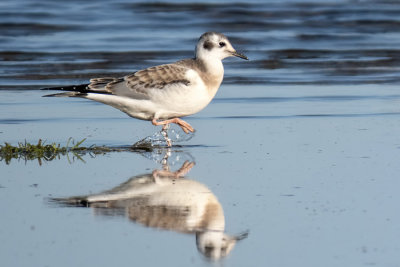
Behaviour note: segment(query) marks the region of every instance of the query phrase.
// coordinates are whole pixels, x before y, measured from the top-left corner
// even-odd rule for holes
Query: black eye
[[[223,47],[227,44],[224,42],[219,42],[219,46],[222,47]]]

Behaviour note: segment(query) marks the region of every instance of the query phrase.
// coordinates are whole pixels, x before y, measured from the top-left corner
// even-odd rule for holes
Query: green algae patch
[[[50,161],[64,157],[71,163],[77,160],[85,162],[82,156],[87,155],[93,157],[104,154],[114,152],[131,152],[143,154],[148,152],[149,153],[156,151],[155,154],[168,148],[156,144],[156,145],[146,139],[141,140],[132,145],[115,147],[109,146],[98,146],[94,145],[88,146],[84,146],[83,143],[85,142],[86,138],[79,141],[75,142],[73,138],[69,138],[65,146],[55,142],[47,144],[40,138],[36,144],[29,143],[29,141],[19,142],[16,146],[6,142],[2,145],[0,145],[0,161],[10,164],[12,160],[27,161],[37,160],[40,165],[45,161]]]
[[[4,161],[6,164],[10,164],[13,159],[18,160],[30,161],[33,160],[38,160],[39,164],[41,165],[43,161],[51,161],[55,159],[59,159],[63,156],[68,157],[68,160],[79,160],[84,161],[81,156],[90,153],[91,155],[102,154],[115,151],[121,151],[124,149],[101,146],[94,146],[86,147],[81,144],[87,139],[76,142],[71,138],[70,138],[65,146],[55,143],[46,144],[43,140],[39,139],[36,145],[28,142],[20,142],[15,146],[5,142],[4,145],[0,145],[0,161]]]

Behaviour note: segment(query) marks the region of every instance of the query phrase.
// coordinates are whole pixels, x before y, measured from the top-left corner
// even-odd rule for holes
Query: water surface
[[[0,161],[0,240],[1,266],[129,266],[136,265],[161,266],[398,266],[400,218],[397,206],[399,202],[400,114],[399,69],[400,49],[400,7],[396,1],[302,1],[190,2],[99,1],[93,2],[72,1],[64,2],[15,0],[0,3],[0,141],[15,144],[26,141],[36,143],[38,139],[65,144],[70,137],[76,140],[87,138],[84,145],[128,146],[159,131],[151,123],[132,119],[115,109],[82,99],[42,98],[41,87],[82,83],[93,77],[121,76],[142,68],[193,56],[198,37],[205,31],[221,31],[229,37],[235,48],[249,56],[248,63],[234,58],[225,60],[225,79],[216,97],[205,110],[186,119],[197,131],[170,150],[110,153],[103,155],[84,155],[81,160],[70,155],[40,164],[36,161],[13,160],[8,164]],[[98,194],[116,188],[113,192],[130,192],[125,185],[133,183],[133,193],[142,182],[157,192],[158,182],[189,184],[190,190],[180,190],[161,201],[158,194],[143,193],[111,203],[105,202],[78,207],[52,201]],[[158,181],[154,174],[168,167],[172,173],[184,166],[185,162],[194,163],[189,172],[179,177],[167,176]],[[222,243],[209,242],[204,237],[238,237],[233,247],[223,249]],[[211,227],[205,222],[218,222],[218,229]],[[196,201],[186,201],[188,191]],[[217,250],[222,257],[209,257]],[[176,134],[185,135],[177,127]]]

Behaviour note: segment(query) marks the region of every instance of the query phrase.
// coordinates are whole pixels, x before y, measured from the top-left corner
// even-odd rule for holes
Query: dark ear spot
[[[212,42],[209,41],[205,41],[203,45],[203,48],[209,50],[210,50],[214,47],[213,46]]]

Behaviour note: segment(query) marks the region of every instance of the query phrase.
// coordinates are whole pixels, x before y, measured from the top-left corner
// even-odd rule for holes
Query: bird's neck
[[[217,58],[213,57],[208,57],[204,58],[197,58],[196,60],[200,62],[200,64],[203,68],[203,72],[204,70],[208,75],[216,77],[216,78],[219,77],[222,79],[224,74],[224,68],[221,60]]]
[[[196,60],[203,73],[202,78],[205,84],[206,85],[211,97],[214,97],[219,87],[222,82],[224,74],[224,68],[221,60],[220,59],[210,58],[197,58]]]

